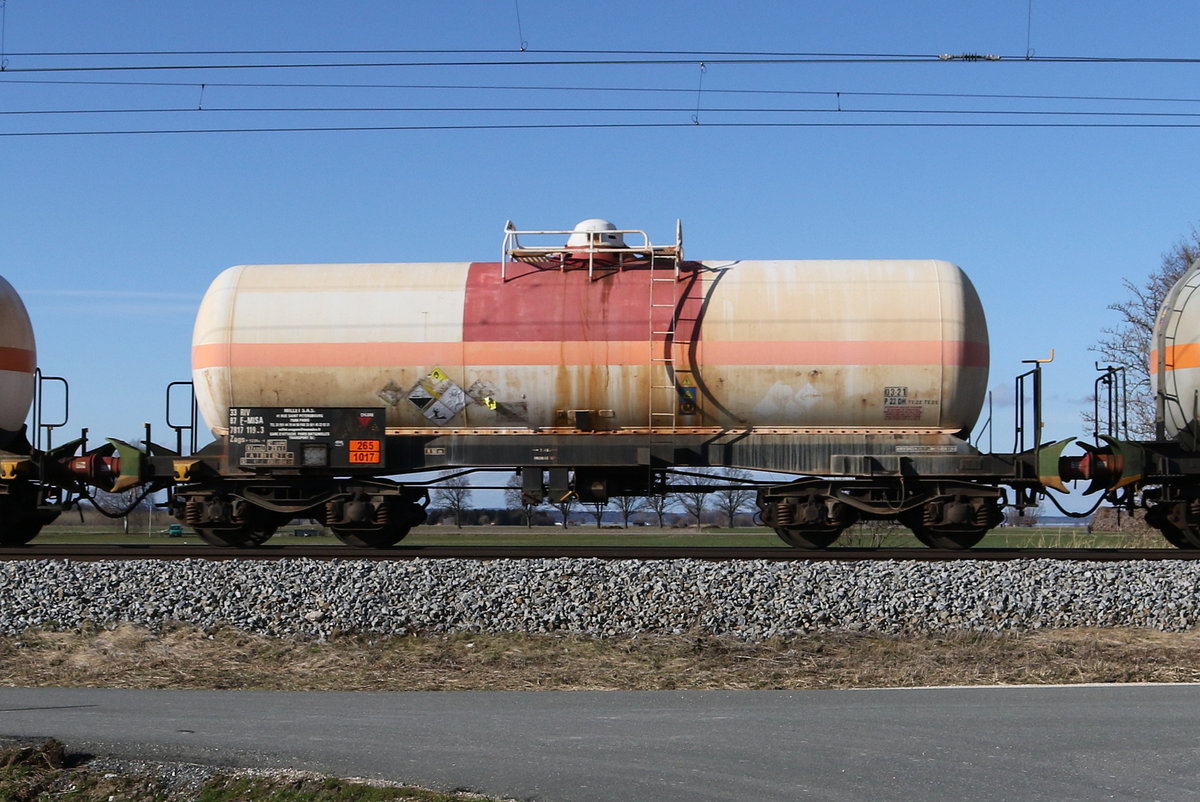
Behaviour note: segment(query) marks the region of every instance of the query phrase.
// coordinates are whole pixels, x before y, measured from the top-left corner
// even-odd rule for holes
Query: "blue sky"
[[[204,4],[6,0],[0,111],[181,108],[190,111],[83,115],[0,114],[0,134],[112,130],[574,122],[672,122],[678,127],[545,130],[438,130],[0,137],[0,272],[23,294],[37,327],[41,367],[72,381],[72,427],[133,438],[146,420],[160,427],[165,383],[188,378],[192,313],[209,282],[225,267],[237,263],[491,260],[498,257],[505,220],[530,228],[566,227],[598,215],[666,241],[681,217],[691,258],[942,258],[964,266],[979,290],[990,319],[993,388],[1006,395],[1022,360],[1057,355],[1046,376],[1048,438],[1077,435],[1094,376],[1091,346],[1116,317],[1104,307],[1123,296],[1122,277],[1140,280],[1200,219],[1195,197],[1197,128],[893,127],[718,127],[717,122],[1114,122],[1117,118],[931,114],[938,110],[1079,111],[1200,113],[1199,64],[1054,62],[1020,57],[1190,58],[1196,53],[1200,6],[1171,3],[964,2],[839,3],[553,2],[209,2]],[[337,61],[447,61],[463,55],[36,56],[87,51],[372,50],[509,50],[470,58],[517,62],[507,66],[83,72],[26,72],[47,67]],[[1000,62],[729,64],[700,57],[678,65],[533,66],[571,50],[907,54],[999,54]],[[579,112],[406,112],[234,113],[214,110],[235,107],[598,106],[625,104],[678,110],[617,115]],[[673,93],[227,87],[229,82],[504,85],[681,90]],[[829,113],[722,113],[720,107],[829,109]],[[998,405],[996,449],[1008,448],[1009,410]],[[161,82],[170,86],[48,84],[49,80]],[[1065,97],[1171,98],[1169,102],[1066,101]],[[817,95],[727,94],[718,90],[821,92]],[[967,95],[1052,95],[1060,99],[963,98]],[[1190,123],[1194,118],[1138,117],[1127,121]],[[909,109],[916,113],[863,113],[862,109]]]

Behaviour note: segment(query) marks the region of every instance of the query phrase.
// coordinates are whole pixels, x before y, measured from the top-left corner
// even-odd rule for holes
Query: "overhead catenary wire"
[[[512,67],[517,68],[583,66],[591,67],[608,66],[694,66],[697,62],[693,59],[662,58],[620,59],[547,59],[431,61],[365,61],[343,62],[166,64],[75,65],[36,67],[11,67],[5,71],[17,74],[43,73],[104,72],[288,70],[293,69],[316,70],[340,69],[481,67]],[[727,58],[705,59],[709,63],[734,64],[862,63],[902,63],[935,62],[940,59],[934,55],[915,58],[864,59],[758,58]]]
[[[754,128],[786,127],[999,128],[1185,128],[1195,113],[1142,107],[1134,110],[1096,108],[1094,104],[1200,104],[1200,98],[1127,95],[884,91],[760,88],[707,88],[704,79],[711,51],[537,51],[543,54],[569,54],[574,58],[549,61],[545,59],[328,63],[296,64],[148,64],[26,66],[0,73],[0,86],[190,87],[199,92],[198,105],[180,109],[177,104],[71,108],[15,108],[11,102],[0,113],[5,118],[46,116],[157,115],[205,112],[226,115],[271,114],[442,114],[605,115],[653,115],[687,113],[693,125]],[[120,80],[27,76],[31,72],[241,69],[269,69],[408,66],[516,65],[677,64],[697,66],[701,72],[694,88],[651,86],[566,86],[543,83],[256,81],[214,81],[207,72],[202,80]],[[694,104],[689,110],[673,104],[513,104],[359,104],[229,103],[206,105],[208,89],[340,89],[393,90],[603,93],[608,96],[694,92]],[[511,123],[500,121],[448,122],[426,117],[402,126],[367,124],[375,121],[356,119],[357,125],[272,125],[153,127],[83,131],[0,131],[3,136],[64,136],[169,133],[265,133],[310,131],[559,129],[582,128],[648,128],[672,126],[670,121],[647,119],[616,122],[580,119],[529,119]],[[789,63],[798,59],[869,60],[995,60],[995,55],[767,53],[752,51],[718,51],[717,63]],[[103,56],[259,55],[418,54],[513,54],[508,50],[400,51],[329,50],[325,51],[148,51],[21,54],[25,57],[82,55]],[[1033,102],[1090,103],[1092,108],[987,107],[983,108],[910,107],[855,108],[842,101],[857,98],[980,100],[999,103]],[[830,106],[704,105],[705,93],[714,98],[740,96],[829,98]],[[781,122],[778,115],[810,115],[810,120]],[[864,121],[844,117],[889,116],[895,119]],[[834,111],[844,116],[837,123],[820,117]],[[610,59],[579,58],[590,54],[621,55]],[[962,122],[963,117],[995,118],[987,121]],[[713,115],[701,123],[701,108]],[[728,120],[734,114],[746,115],[747,119]],[[1108,59],[1087,56],[1087,62]],[[653,60],[632,55],[655,55]]]
[[[881,128],[904,129],[938,128],[951,129],[1021,129],[1199,129],[1200,123],[1151,123],[1119,122],[1115,123],[1027,122],[856,122],[849,121],[829,122],[720,122],[697,125],[690,121],[684,122],[589,123],[439,124],[427,124],[376,126],[318,126],[144,129],[73,131],[34,131],[0,132],[0,138],[196,134],[305,133],[433,131],[572,130],[596,129],[737,128],[749,129],[796,128]]]
[[[113,115],[121,114],[246,113],[498,113],[558,113],[669,114],[691,113],[693,124],[700,124],[697,109],[686,107],[610,107],[488,106],[302,107],[243,107],[202,105],[198,107],[178,107],[28,110],[0,109],[0,116]],[[895,108],[848,108],[840,106],[836,108],[705,107],[704,111],[716,114],[827,114],[834,113],[867,115],[872,114],[912,115],[985,116],[1036,116],[1142,118],[1200,118],[1200,112],[1157,112],[1077,111],[1014,109],[917,109]]]
[[[301,82],[158,81],[10,78],[0,74],[0,84],[127,87],[235,88],[429,90],[564,92],[691,94],[698,90],[694,87],[638,87],[525,84],[361,83]],[[887,91],[863,91],[822,89],[706,88],[704,94],[854,97],[874,97],[1078,101],[1149,103],[1200,103],[1200,97],[1191,97],[1071,94]]]
[[[508,67],[521,68],[577,66],[646,66],[695,65],[699,60],[709,64],[744,65],[835,64],[923,64],[955,62],[1113,64],[1200,64],[1200,57],[1146,57],[1008,56],[971,53],[953,54],[878,54],[874,55],[840,54],[757,55],[675,56],[654,55],[601,58],[578,58],[587,51],[553,51],[576,56],[572,58],[527,58],[505,59],[318,62],[277,63],[136,64],[74,65],[8,67],[5,72],[22,73],[188,71],[250,70],[412,68],[479,67]],[[454,55],[455,51],[430,51]]]
[[[652,62],[658,59],[685,59],[681,63],[694,63],[696,59],[713,62],[720,58],[762,60],[777,60],[783,63],[793,60],[859,60],[889,63],[894,60],[919,61],[989,60],[1002,62],[1103,63],[1200,63],[1200,57],[1042,55],[1029,53],[985,55],[977,53],[907,53],[804,51],[620,49],[437,49],[425,48],[403,49],[378,49],[348,48],[344,49],[268,49],[81,51],[28,51],[7,53],[11,57],[48,58],[65,57],[163,57],[202,56],[387,56],[542,55],[591,57],[607,56],[612,58],[599,61],[581,59],[568,62],[581,64],[606,63],[616,57],[640,58],[629,63],[640,63],[650,57]],[[526,60],[506,63],[538,63]],[[447,62],[428,62],[432,65],[441,65]]]

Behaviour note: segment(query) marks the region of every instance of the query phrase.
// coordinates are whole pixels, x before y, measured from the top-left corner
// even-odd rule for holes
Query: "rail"
[[[112,560],[166,560],[189,559],[272,561],[290,559],[397,561],[420,559],[462,559],[471,560],[572,558],[581,559],[632,560],[696,559],[714,562],[756,560],[779,562],[849,562],[905,560],[917,562],[1044,560],[1104,562],[1154,560],[1192,561],[1200,558],[1200,551],[1169,548],[982,548],[951,550],[916,547],[834,547],[818,550],[795,549],[785,545],[748,547],[710,546],[409,546],[399,545],[383,549],[335,546],[267,545],[250,548],[237,548],[196,545],[153,545],[145,544],[99,545],[35,544],[0,548],[0,561],[63,559],[83,561]]]

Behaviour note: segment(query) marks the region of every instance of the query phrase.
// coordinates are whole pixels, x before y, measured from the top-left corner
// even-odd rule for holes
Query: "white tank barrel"
[[[982,306],[968,277],[954,264],[936,260],[683,262],[678,270],[623,266],[589,271],[521,262],[495,263],[264,265],[232,267],[214,280],[199,309],[193,340],[193,368],[198,404],[209,427],[224,434],[231,407],[387,407],[387,426],[414,431],[628,431],[712,429],[958,432],[971,429],[983,404],[988,378],[988,334]]]

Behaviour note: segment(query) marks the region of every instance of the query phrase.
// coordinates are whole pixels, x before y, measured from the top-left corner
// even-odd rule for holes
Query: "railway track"
[[[999,561],[1038,559],[1105,562],[1137,560],[1200,560],[1200,550],[1169,549],[979,548],[968,550],[946,550],[923,548],[833,548],[812,551],[779,547],[509,546],[397,546],[385,549],[367,549],[336,546],[268,545],[252,548],[229,548],[195,545],[130,544],[120,545],[32,545],[0,548],[0,561],[45,560],[163,560],[200,559],[217,560],[350,559],[384,561],[423,559],[517,559],[588,558],[608,560],[645,560],[696,559],[712,561],[763,560],[780,562],[803,561],[874,561],[895,560],[937,562],[956,560]]]

